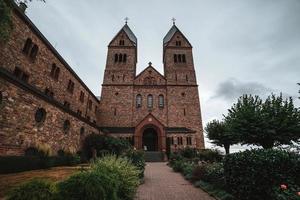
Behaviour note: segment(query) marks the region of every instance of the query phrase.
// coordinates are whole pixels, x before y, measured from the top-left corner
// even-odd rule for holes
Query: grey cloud
[[[248,94],[257,95],[264,97],[265,97],[271,94],[271,93],[275,91],[257,82],[242,82],[236,79],[232,78],[220,83],[212,99],[217,98],[221,98],[223,99],[231,102],[244,94]]]

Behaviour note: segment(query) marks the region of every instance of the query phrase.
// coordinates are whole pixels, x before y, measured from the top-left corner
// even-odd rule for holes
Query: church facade
[[[100,109],[98,120],[101,125],[101,131],[119,137],[124,137],[130,140],[136,148],[151,151],[165,151],[169,149],[183,148],[187,146],[200,148],[204,148],[203,132],[197,82],[193,59],[192,48],[191,44],[174,23],[173,25],[163,40],[163,55],[164,75],[160,74],[150,63],[141,73],[137,74],[136,70],[138,46],[137,38],[126,23],[109,44],[101,94]]]
[[[198,91],[192,53],[192,47],[188,40],[174,24],[163,40],[163,53],[164,75],[160,74],[150,63],[141,73],[136,74],[136,70],[138,46],[137,39],[126,23],[109,44],[100,100],[96,97],[45,37],[17,5],[13,4],[12,13],[13,30],[8,41],[0,42],[0,155],[21,155],[30,147],[40,147],[47,148],[55,154],[58,150],[62,150],[73,153],[80,151],[83,139],[90,134],[104,134],[129,140],[138,149],[162,152],[187,146],[199,148],[204,148],[203,132]]]

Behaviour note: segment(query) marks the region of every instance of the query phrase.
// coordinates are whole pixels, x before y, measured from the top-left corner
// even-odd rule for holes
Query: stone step
[[[145,161],[148,162],[163,162],[164,160],[164,156],[163,152],[155,151],[145,151]]]

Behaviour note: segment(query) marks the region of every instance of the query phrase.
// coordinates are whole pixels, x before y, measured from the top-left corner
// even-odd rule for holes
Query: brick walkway
[[[136,200],[215,200],[215,199],[200,189],[193,186],[192,184],[185,180],[181,174],[173,172],[173,170],[164,163],[147,163],[145,174],[145,183],[139,186],[137,194]]]

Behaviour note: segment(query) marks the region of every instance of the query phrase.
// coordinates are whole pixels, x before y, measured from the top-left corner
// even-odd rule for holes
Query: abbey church
[[[96,97],[50,43],[18,6],[14,4],[12,16],[14,28],[8,41],[0,44],[0,155],[22,155],[27,148],[40,145],[48,146],[54,153],[61,149],[74,153],[80,150],[84,138],[90,134],[104,134],[129,140],[138,149],[160,152],[188,147],[204,148],[204,142],[198,89],[192,51],[192,45],[174,23],[163,39],[162,49],[164,74],[159,73],[151,63],[145,64],[145,69],[137,75],[136,71],[138,48],[138,39],[126,23],[110,42],[108,48],[100,99]]]

